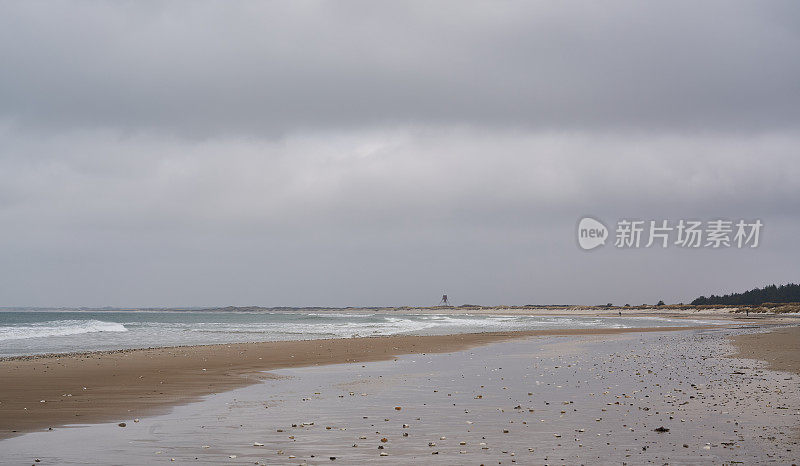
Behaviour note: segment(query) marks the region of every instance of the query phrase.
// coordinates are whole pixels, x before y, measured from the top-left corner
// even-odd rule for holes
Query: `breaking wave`
[[[107,322],[96,320],[60,320],[37,323],[30,323],[22,325],[16,325],[0,327],[0,341],[14,340],[75,335],[100,332],[126,332],[128,331],[123,324],[114,322]]]

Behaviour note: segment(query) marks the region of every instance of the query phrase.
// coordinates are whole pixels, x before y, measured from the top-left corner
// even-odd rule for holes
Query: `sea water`
[[[530,316],[522,315],[446,314],[386,312],[343,312],[335,310],[295,311],[175,310],[139,311],[135,310],[0,310],[0,357],[40,354],[223,343],[357,337],[408,334],[422,335],[545,329],[582,328],[632,328],[697,325],[704,322],[696,320],[643,317]]]

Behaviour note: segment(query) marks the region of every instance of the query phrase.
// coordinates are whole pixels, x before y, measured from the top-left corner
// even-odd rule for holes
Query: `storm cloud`
[[[698,295],[797,280],[800,182],[800,7],[794,2],[547,3],[519,2],[175,2],[171,3],[5,2],[0,11],[0,306],[398,305],[435,303],[444,291],[459,303],[495,304],[687,301]],[[752,250],[620,250],[608,246],[587,254],[575,245],[575,222],[585,214],[613,223],[618,219],[759,218],[766,224],[761,246]]]

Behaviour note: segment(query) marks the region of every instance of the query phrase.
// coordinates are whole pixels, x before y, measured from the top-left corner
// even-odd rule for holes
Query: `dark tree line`
[[[691,304],[696,305],[710,305],[714,304],[731,305],[756,305],[766,303],[775,303],[800,302],[800,285],[789,283],[789,284],[777,286],[773,284],[762,288],[758,288],[741,293],[734,293],[721,296],[712,295],[708,297],[702,296],[692,301]]]

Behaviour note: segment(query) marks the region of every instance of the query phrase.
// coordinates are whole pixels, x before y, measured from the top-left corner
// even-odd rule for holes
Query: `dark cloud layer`
[[[172,2],[7,2],[0,4],[0,258],[0,306],[361,305],[432,304],[444,290],[459,303],[580,303],[686,301],[697,295],[797,280],[800,180],[800,8],[796,2],[543,3],[524,2]],[[669,219],[760,218],[766,224],[762,246],[753,250],[579,250],[575,243],[575,221],[587,213],[612,224],[619,218]]]
[[[403,124],[512,126],[527,129],[609,129],[746,131],[796,128],[800,118],[800,6],[795,2],[686,2],[657,3],[628,2],[559,4],[539,2],[350,2],[331,4],[312,2],[113,3],[33,2],[5,3],[0,21],[0,115],[23,126],[67,128],[113,127],[124,131],[164,131],[199,137],[223,134],[279,135],[294,131]]]

